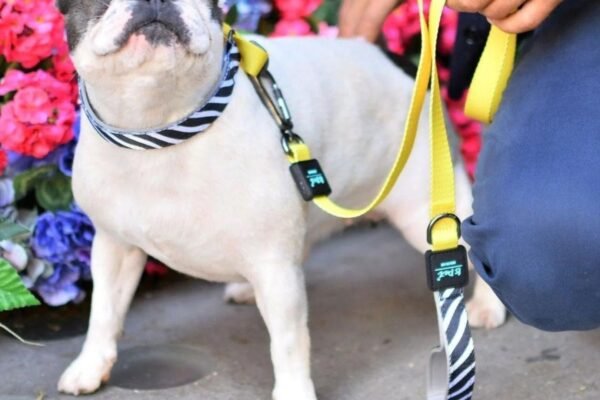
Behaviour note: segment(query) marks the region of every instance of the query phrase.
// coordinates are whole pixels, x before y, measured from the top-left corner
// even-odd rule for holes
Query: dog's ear
[[[223,22],[224,17],[223,12],[221,7],[221,3],[225,3],[220,0],[211,0],[208,2],[211,10],[211,15],[213,19],[219,22]]]
[[[59,10],[62,14],[66,14],[68,13],[71,0],[56,0],[56,4]]]

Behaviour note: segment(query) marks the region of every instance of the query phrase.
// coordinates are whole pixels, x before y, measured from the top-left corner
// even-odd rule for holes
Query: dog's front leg
[[[132,298],[140,279],[146,259],[146,254],[134,247],[124,245],[115,241],[103,232],[98,231],[93,243],[91,266],[94,285],[92,297],[92,307],[88,332],[83,348],[79,356],[62,375],[58,385],[59,391],[76,395],[93,392],[97,390],[103,382],[107,382],[112,367],[116,360],[117,354],[117,340],[122,330],[124,319]]]
[[[257,305],[264,319],[271,338],[271,354],[275,376],[274,400],[316,400],[316,396],[313,383],[310,374],[310,340],[307,322],[307,302],[303,271],[300,266],[279,264],[275,265],[263,265],[258,266],[257,276],[250,280],[255,289]]]

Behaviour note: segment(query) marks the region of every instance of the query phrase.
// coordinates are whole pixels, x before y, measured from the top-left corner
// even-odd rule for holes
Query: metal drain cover
[[[119,353],[118,360],[113,370],[109,384],[118,388],[137,390],[155,390],[172,388],[189,384],[195,382],[212,373],[215,369],[211,367],[214,363],[210,359],[206,352],[194,347],[174,345],[165,345],[163,346],[145,346],[128,349]]]

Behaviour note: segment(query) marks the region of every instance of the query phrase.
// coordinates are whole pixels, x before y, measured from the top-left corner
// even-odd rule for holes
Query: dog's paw
[[[506,314],[507,312],[505,307],[499,299],[494,297],[494,298],[479,299],[474,298],[467,303],[466,308],[467,310],[469,323],[471,327],[476,328],[494,329],[504,324],[506,320]]]
[[[60,378],[58,385],[58,390],[64,393],[74,395],[87,394],[92,393],[98,390],[102,384],[108,381],[112,367],[116,360],[116,353],[107,357],[103,357],[98,355],[80,355],[67,369]]]
[[[225,286],[224,295],[224,300],[229,303],[238,304],[246,304],[250,305],[255,304],[255,296],[253,287],[248,283],[230,283]]]

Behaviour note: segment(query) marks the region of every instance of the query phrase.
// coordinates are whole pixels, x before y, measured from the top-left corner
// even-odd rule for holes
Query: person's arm
[[[448,0],[447,5],[459,11],[482,13],[489,21],[503,30],[510,33],[520,33],[532,30],[538,27],[563,0]],[[399,2],[395,0],[343,0],[340,12],[340,34],[344,37],[361,36],[371,41],[376,40],[384,20]]]
[[[372,42],[376,40],[379,34],[384,21],[388,15],[400,2],[397,0],[343,0],[339,15],[339,22],[340,36],[345,37],[349,37],[360,36]]]

